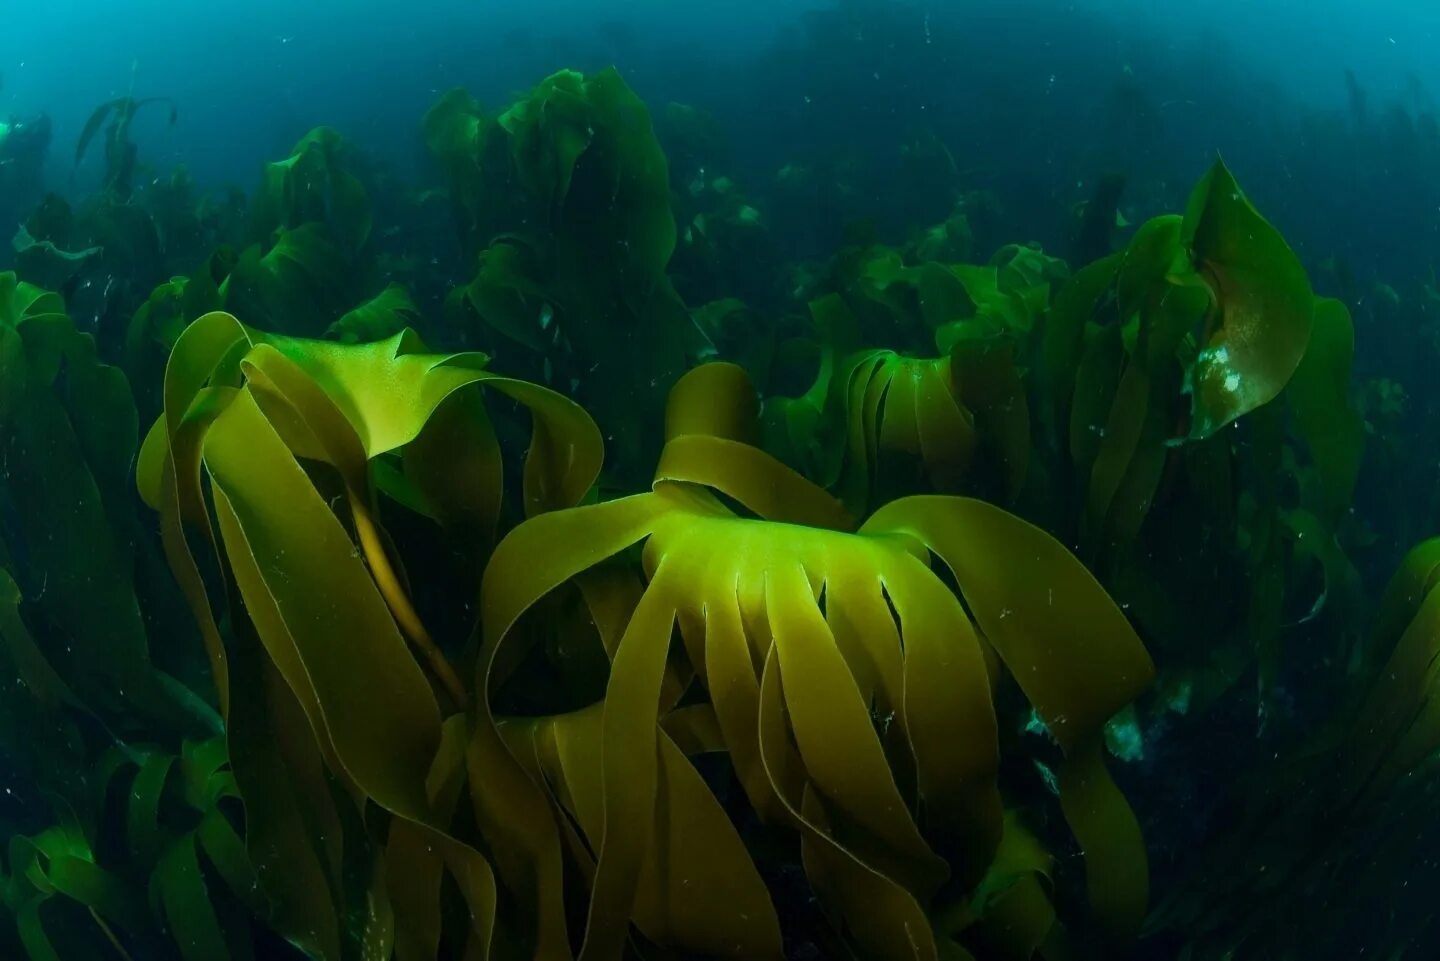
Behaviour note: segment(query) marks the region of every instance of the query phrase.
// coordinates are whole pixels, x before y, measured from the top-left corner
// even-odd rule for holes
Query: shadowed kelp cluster
[[[1387,451],[1386,396],[1351,383],[1356,334],[1345,302],[1316,294],[1308,269],[1218,160],[1179,210],[1129,225],[1111,180],[1074,211],[1065,258],[1024,243],[977,247],[1005,218],[932,133],[910,139],[900,244],[857,225],[824,257],[786,261],[785,232],[854,191],[844,165],[787,164],[775,208],[747,190],[712,119],[682,104],[651,112],[616,71],[557,73],[498,112],[460,90],[442,95],[420,124],[432,181],[409,185],[326,127],[264,169],[256,191],[203,197],[183,174],[142,178],[128,123],[149,100],[102,105],[76,151],[103,137],[107,175],[91,198],[44,198],[17,236],[16,272],[0,275],[0,751],[6,768],[0,947],[15,957],[433,959],[826,958],[891,959],[1282,958],[1340,941],[1395,952],[1430,929],[1429,907],[1378,913],[1368,893],[1401,879],[1432,790],[1438,549],[1422,542],[1381,593],[1361,567],[1375,536],[1353,510],[1358,473]]]

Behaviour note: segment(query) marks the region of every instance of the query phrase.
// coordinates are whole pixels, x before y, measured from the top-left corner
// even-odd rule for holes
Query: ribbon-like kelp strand
[[[249,392],[240,392],[211,429],[206,445],[206,464],[231,516],[232,540],[225,545],[230,556],[249,552],[286,627],[311,685],[342,768],[366,794],[391,811],[418,824],[441,850],[471,909],[473,935],[488,952],[495,897],[488,866],[478,853],[442,833],[425,788],[427,773],[440,745],[440,715],[427,681],[407,651],[388,610],[345,531]]]
[[[604,827],[595,872],[582,961],[599,961],[619,957],[641,886],[646,856],[665,835],[655,837],[657,813],[662,815],[668,803],[657,810],[662,741],[655,712],[676,611],[676,592],[684,588],[667,573],[667,562],[662,560],[637,608],[618,647],[606,692],[600,754],[603,759]],[[712,951],[776,958],[780,956],[779,928],[767,896],[759,891],[746,858],[729,859],[733,876],[713,879],[731,888],[760,913],[751,916],[755,925],[735,924],[729,936],[706,946]],[[726,926],[724,915],[711,909],[694,916],[684,938],[700,938],[700,944],[723,936]],[[649,898],[657,907],[656,892],[652,888]],[[721,901],[730,900],[716,892]]]
[[[689,435],[676,438],[666,444],[656,471],[657,483],[690,483],[712,488],[733,499],[762,518],[838,530],[854,529],[854,521],[840,502],[793,470],[759,449],[721,438],[702,435]]]
[[[398,819],[392,821],[385,843],[383,865],[379,870],[394,917],[395,952],[397,961],[434,961],[440,949],[443,918],[441,890],[446,864],[445,852],[434,843],[432,832],[410,821]],[[442,732],[442,742],[427,778],[426,792],[439,823],[447,823],[453,815],[463,781],[467,718],[460,713],[446,719]]]
[[[1427,703],[1434,702],[1433,686],[1440,661],[1440,578],[1440,537],[1423,542],[1409,552],[1388,585],[1383,598],[1375,636],[1380,644],[1394,639],[1391,652],[1362,705],[1352,728],[1354,733],[1345,748],[1344,787],[1353,795],[1366,789],[1383,790],[1383,773],[1392,755],[1417,724]]]
[[[411,657],[347,534],[249,393],[241,392],[212,427],[206,443],[206,465],[232,511],[241,540],[227,546],[228,553],[249,552],[290,632],[342,764],[368,794],[391,810],[423,821],[428,805],[420,788],[439,739],[439,712],[425,678]],[[317,600],[324,604],[321,618],[315,615]]]
[[[1068,757],[1060,779],[1075,786],[1062,802],[1073,829],[1084,842],[1092,902],[1107,927],[1119,938],[1134,937],[1144,916],[1148,893],[1144,844],[1133,815],[1105,771],[1100,742],[1107,719],[1145,690],[1153,679],[1154,667],[1128,622],[1088,571],[1049,535],[994,506],[974,500],[920,496],[896,501],[877,512],[861,528],[862,533],[904,532],[916,537],[948,564],[985,637],[997,651]]]
[[[335,796],[326,780],[324,759],[317,743],[320,736],[300,707],[296,695],[265,655],[251,627],[239,627],[231,659],[232,679],[237,694],[228,721],[227,736],[231,762],[246,811],[246,843],[260,883],[273,904],[268,919],[275,929],[309,952],[326,958],[339,956],[341,939],[338,902],[341,880],[343,831],[335,807]],[[217,506],[221,518],[229,508]]]
[[[233,395],[233,386],[221,382],[207,392],[206,385],[229,354],[249,347],[244,328],[229,314],[214,312],[197,319],[180,334],[167,361],[163,390],[164,412],[146,438],[141,451],[137,482],[144,502],[160,511],[162,544],[167,559],[201,633],[210,662],[222,716],[229,716],[229,683],[225,649],[200,570],[191,551],[184,529],[187,524],[201,531],[213,541],[201,481],[204,433]]]
[[[134,523],[125,481],[136,440],[135,408],[122,374],[99,363],[92,338],[76,331],[64,314],[41,313],[12,318],[14,327],[0,321],[0,443],[5,449],[8,465],[0,482],[9,511],[9,549],[26,564],[14,570],[30,594],[32,604],[56,635],[68,639],[64,649],[51,652],[52,666],[76,694],[101,715],[123,708],[197,734],[216,725],[214,713],[152,667],[144,618],[135,593],[129,533]],[[28,308],[41,308],[49,299],[37,295]]]
[[[846,504],[861,509],[872,495],[880,459],[885,452],[909,454],[920,459],[932,486],[945,492],[958,489],[969,471],[979,442],[974,414],[963,398],[951,355],[927,359],[907,358],[884,349],[855,354],[847,362],[837,395],[847,423],[847,443],[840,485]],[[976,397],[987,402],[998,397],[978,380]],[[998,437],[1000,451],[1010,452],[1013,446],[1007,437]]]
[[[503,642],[520,616],[548,593],[585,570],[645,538],[667,501],[651,493],[593,506],[537,515],[511,532],[499,543],[486,569],[481,590],[484,638],[477,666],[477,719],[467,759],[472,784],[487,784],[486,790],[471,792],[476,818],[493,847],[498,871],[521,902],[523,934],[532,939],[536,956],[562,958],[570,954],[565,922],[560,841],[546,802],[545,790],[526,773],[500,738],[489,699],[503,679],[494,673]]]
[[[26,889],[34,893],[16,913],[16,921],[23,944],[32,958],[56,957],[39,907],[56,893],[86,907],[108,937],[107,922],[132,932],[142,930],[145,907],[143,900],[119,877],[96,864],[90,844],[73,826],[55,826],[31,838],[17,834],[10,838],[6,853],[11,876],[7,881],[6,906],[25,896]]]
[[[773,791],[802,835],[802,858],[806,873],[836,927],[846,929],[868,956],[939,961],[928,919],[913,893],[863,862],[836,841],[825,820],[824,811],[812,789],[789,773],[789,757],[793,751],[787,734],[784,713],[785,698],[776,648],[772,646],[763,666],[758,724],[760,751]]]
[[[847,505],[862,510],[870,494],[878,451],[878,419],[875,413],[886,383],[880,373],[887,364],[887,351],[873,351],[848,359],[842,370],[844,374],[839,380],[844,400],[843,412],[847,423],[847,440],[845,456],[839,481],[842,498]]]
[[[186,961],[216,961],[229,958],[230,954],[220,929],[220,923],[206,894],[196,850],[191,838],[187,837],[173,842],[160,857],[156,872],[155,883],[168,925]]]
[[[1054,859],[1021,821],[1017,812],[1006,812],[1002,838],[993,863],[973,900],[973,912],[968,910],[955,929],[980,958],[1002,961],[1029,961],[1038,953],[1049,961],[1062,961],[1041,948],[1046,942],[1054,940],[1056,912],[1047,892]]]
[[[990,678],[976,633],[958,600],[922,562],[901,554],[885,575],[883,587],[898,616],[903,649],[903,710],[906,731],[913,750],[924,830],[929,841],[950,863],[954,881],[965,890],[979,882],[1000,841],[1002,813],[997,781],[999,762],[998,731],[990,693]]]
[[[1440,580],[1440,536],[1423,541],[1408,552],[1386,586],[1381,598],[1374,633],[1379,643],[1393,643],[1407,627],[1432,589]]]
[[[988,457],[995,461],[1002,484],[1001,490],[1008,503],[1019,498],[1028,471],[1031,445],[1030,409],[1020,371],[1015,362],[1015,347],[1009,343],[962,339],[953,346],[949,362],[949,375],[955,384],[958,406],[973,412],[975,428]],[[960,490],[958,480],[947,485],[936,484],[940,492],[952,492]]]
[[[19,587],[7,571],[0,567],[0,642],[8,659],[14,667],[29,693],[47,710],[56,710],[63,706],[83,709],[83,705],[48,661],[30,633],[20,614],[21,594]]]
[[[658,787],[651,839],[638,874],[633,923],[652,942],[700,956],[779,957],[778,924],[767,893],[741,841],[708,788],[675,745],[662,736],[658,743]],[[603,785],[602,758],[604,704],[600,703],[577,712],[548,718],[504,721],[502,727],[508,745],[538,782],[548,785],[566,823],[572,818],[598,849],[608,803]]]
[[[915,372],[918,376],[913,398],[915,438],[931,484],[936,491],[953,492],[960,489],[973,460],[979,441],[974,411],[962,401],[956,381],[958,376],[952,357],[943,357],[936,361],[920,364]]]
[[[749,574],[750,591],[763,590],[761,597],[751,596],[751,606],[762,600],[772,627],[790,727],[811,786],[825,799],[826,806],[849,823],[849,832],[836,825],[838,839],[860,846],[864,858],[910,890],[923,902],[933,895],[949,872],[927,845],[906,808],[859,693],[812,596],[805,570],[782,556]]]
[[[658,749],[655,707],[658,703],[665,662],[676,614],[668,592],[663,561],[633,614],[615,655],[606,692],[602,742],[604,806],[604,823],[580,961],[607,961],[620,956],[627,936],[642,859],[649,844],[656,804]]]
[[[757,433],[758,404],[748,375],[739,367],[726,363],[709,363],[690,371],[673,387],[666,413],[667,440],[655,473],[655,483],[687,483],[713,488],[766,519],[837,529],[853,529],[854,523],[840,502],[795,471],[749,442]]]
[[[332,741],[330,730],[312,682],[283,613],[268,588],[254,555],[244,550],[230,551],[230,572],[241,597],[245,598],[246,613],[274,668],[288,685],[307,722],[321,756],[338,778],[348,781],[348,776]],[[228,497],[222,490],[214,494],[217,521],[224,544],[244,544],[244,534]]]
[[[1324,519],[1332,525],[1350,505],[1364,450],[1365,428],[1363,419],[1349,401],[1349,387],[1354,348],[1354,329],[1348,310],[1342,302],[1329,298],[1318,298],[1315,303],[1311,334],[1303,356],[1286,390],[1286,395],[1313,462],[1320,475],[1325,496]]]
[[[1173,281],[1183,284],[1204,283],[1212,298],[1212,322],[1190,375],[1193,408],[1190,437],[1203,439],[1244,414],[1272,400],[1284,388],[1303,358],[1310,335],[1315,301],[1302,264],[1278,231],[1253,208],[1222,161],[1218,161],[1193,191],[1185,213],[1180,239],[1186,254],[1172,271]]]
[[[726,439],[753,446],[758,438],[759,405],[757,396],[748,374],[740,366],[725,362],[712,362],[696,367],[679,379],[671,390],[666,406],[665,437],[667,441],[686,435],[701,435]]]
[[[408,640],[416,646],[455,704],[462,706],[469,700],[464,687],[423,624],[389,558],[375,516],[366,453],[350,423],[315,382],[296,365],[267,344],[259,344],[248,353],[240,365],[255,398],[295,456],[320,460],[336,467],[344,482],[354,528],[374,581]]]
[[[1106,298],[1111,293],[1122,255],[1115,254],[1078,269],[1058,290],[1042,330],[1040,384],[1045,401],[1041,408],[1041,416],[1054,440],[1063,443],[1084,354],[1086,330]]]

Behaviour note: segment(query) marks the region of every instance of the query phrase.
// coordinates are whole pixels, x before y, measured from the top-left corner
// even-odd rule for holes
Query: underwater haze
[[[0,958],[33,961],[1252,961],[1431,960],[1440,931],[1440,382],[1440,8],[1410,0],[727,0],[310,0],[46,0],[7,8],[0,55]]]

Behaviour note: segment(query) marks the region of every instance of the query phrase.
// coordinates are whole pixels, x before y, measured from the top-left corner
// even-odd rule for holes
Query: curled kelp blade
[[[687,759],[667,736],[660,739],[656,808],[639,822],[651,833],[635,879],[633,913],[634,925],[655,944],[708,956],[781,957],[779,927],[769,895],[728,817]],[[614,793],[605,791],[602,768],[605,705],[598,704],[574,713],[547,719],[502,721],[502,731],[512,751],[536,779],[549,786],[558,818],[575,820],[588,842],[571,852],[587,861],[591,851],[601,852],[607,805],[617,803]],[[590,884],[607,883],[603,875],[593,874]],[[592,941],[588,951],[599,952]]]
[[[1282,391],[1302,360],[1310,336],[1315,301],[1303,266],[1278,231],[1250,204],[1223,161],[1218,161],[1192,192],[1179,236],[1185,252],[1172,269],[1172,281],[1182,285],[1204,284],[1211,296],[1211,313],[1187,384],[1192,394],[1191,439],[1205,438],[1244,414],[1272,400]]]
[[[1085,851],[1092,907],[1101,921],[1121,940],[1135,937],[1148,901],[1147,860],[1137,821],[1103,766],[1103,728],[1111,716],[1143,692],[1154,678],[1154,666],[1130,624],[1089,572],[1051,536],[985,502],[956,498],[912,497],[887,505],[866,521],[861,533],[907,533],[917,538],[949,566],[987,643],[993,646],[1068,757],[1061,775],[1062,807]]]
[[[342,770],[365,795],[422,831],[443,854],[471,909],[473,936],[488,941],[494,921],[493,883],[487,862],[469,846],[449,837],[426,783],[443,742],[439,710],[427,679],[408,650],[390,611],[348,535],[249,392],[240,392],[211,428],[205,443],[205,463],[212,480],[222,542],[242,588],[253,581],[272,599],[276,617],[260,638],[281,662],[292,658],[304,667],[304,677],[288,679],[303,690],[308,684]],[[334,644],[336,636],[349,639],[344,647]]]
[[[387,574],[389,546],[374,528],[370,459],[419,443],[434,446],[446,438],[427,434],[433,424],[452,441],[476,438],[461,429],[466,417],[484,417],[484,408],[454,405],[463,388],[478,384],[509,395],[533,411],[535,435],[526,469],[527,507],[534,512],[580,500],[599,470],[599,439],[592,423],[574,404],[547,390],[489,373],[480,357],[423,355],[409,333],[373,344],[349,345],[271,336],[244,327],[227,315],[215,314],[194,325],[177,343],[166,394],[186,412],[147,438],[141,481],[177,529],[186,510],[177,494],[183,477],[192,523],[208,525],[200,484],[208,476],[219,526],[215,538],[261,647],[296,699],[289,723],[301,717],[328,768],[359,798],[368,798],[404,821],[398,839],[415,833],[443,859],[446,872],[459,883],[471,912],[470,940],[483,952],[494,938],[496,886],[486,858],[447,834],[448,815],[430,783],[448,742],[429,682],[406,646],[424,631],[405,595],[403,579]],[[297,458],[333,465],[348,492],[360,549]],[[421,474],[417,486],[429,499],[445,496]],[[266,825],[290,832],[272,806]],[[307,908],[324,925],[323,903]],[[563,934],[565,929],[547,923],[541,930]],[[414,689],[396,697],[395,683]]]

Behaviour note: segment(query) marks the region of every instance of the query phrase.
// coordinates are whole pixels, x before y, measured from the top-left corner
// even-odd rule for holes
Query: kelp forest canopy
[[[797,158],[763,185],[747,182],[716,120],[693,105],[642,101],[618,70],[558,71],[506,104],[446,91],[416,124],[428,172],[411,183],[326,126],[260,170],[253,190],[214,193],[147,164],[131,135],[137,116],[176,124],[184,104],[129,96],[99,106],[75,146],[105,169],[92,194],[33,198],[0,281],[0,760],[0,957],[50,959],[838,959],[928,961],[1398,956],[1437,935],[1431,899],[1440,604],[1434,451],[1408,443],[1405,387],[1351,372],[1377,311],[1404,317],[1434,290],[1360,298],[1335,263],[1306,263],[1221,158],[1196,171],[1187,201],[1136,216],[1118,176],[1093,185],[1062,226],[1065,248],[1045,249],[925,130],[902,145],[903,188],[887,225],[853,222],[817,252],[794,241],[800,225],[845,215],[857,171]],[[4,146],[41,150],[49,132]]]

